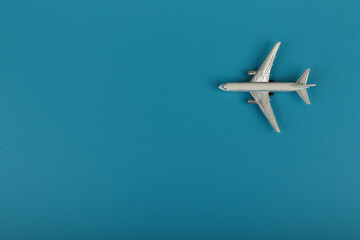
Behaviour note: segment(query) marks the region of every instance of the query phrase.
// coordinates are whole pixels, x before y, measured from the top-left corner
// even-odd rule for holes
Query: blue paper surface
[[[279,1],[255,0],[250,1],[224,0],[193,1],[143,0],[101,0],[2,1],[0,15],[0,239],[315,239],[360,239],[360,131],[359,78],[360,61],[359,0],[327,1],[311,0]],[[311,105],[307,106],[296,93],[277,93],[271,101],[282,134],[277,134],[256,105],[247,104],[250,93],[226,93],[216,88],[222,83],[234,81],[250,81],[247,70],[257,70],[277,40],[282,42],[270,77],[276,81],[296,81],[307,67],[311,69],[308,82],[318,85],[308,90]]]

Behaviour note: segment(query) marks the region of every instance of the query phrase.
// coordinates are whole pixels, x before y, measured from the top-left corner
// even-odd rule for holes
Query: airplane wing
[[[271,125],[272,125],[276,132],[280,132],[280,130],[276,121],[276,119],[274,115],[273,110],[270,103],[269,93],[264,91],[265,92],[259,91],[252,91],[254,92],[250,92],[253,97],[257,102],[257,103],[264,114],[267,118]]]
[[[270,72],[279,47],[281,43],[282,42],[277,42],[274,46],[269,54],[261,66],[258,70],[255,75],[252,79],[251,82],[269,82]]]

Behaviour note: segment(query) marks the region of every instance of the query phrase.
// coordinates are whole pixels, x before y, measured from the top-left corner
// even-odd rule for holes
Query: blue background
[[[241,1],[235,0],[179,1],[157,0],[70,0],[54,1],[44,0],[28,1],[10,0],[1,2],[0,16],[0,239],[360,239],[360,110],[359,106],[360,1],[316,0],[272,1],[263,0]],[[318,85],[308,91],[312,105],[307,106],[296,93],[279,93],[271,98],[282,134],[276,134],[256,105],[246,104],[249,94],[226,93],[216,88],[219,84],[232,81],[249,81],[248,70],[256,71],[276,41],[282,41],[272,72],[274,81],[296,81],[306,68],[311,68],[309,82]]]

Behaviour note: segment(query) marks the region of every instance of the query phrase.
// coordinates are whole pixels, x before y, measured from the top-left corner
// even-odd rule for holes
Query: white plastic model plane
[[[219,89],[226,91],[233,92],[250,92],[250,93],[254,99],[249,99],[247,103],[254,104],[258,104],[260,108],[271,124],[276,132],[280,132],[278,125],[271,106],[270,101],[269,95],[273,95],[273,92],[285,92],[296,91],[306,104],[310,104],[309,98],[306,89],[317,85],[313,84],[306,84],[307,82],[310,69],[306,69],[305,71],[297,81],[296,83],[292,82],[278,82],[276,83],[269,79],[271,69],[279,47],[282,42],[277,42],[274,46],[269,54],[261,66],[258,71],[249,71],[247,75],[254,75],[250,82],[242,83],[226,83],[219,86]]]

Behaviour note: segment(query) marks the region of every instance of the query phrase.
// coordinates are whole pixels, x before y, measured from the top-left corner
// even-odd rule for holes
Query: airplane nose
[[[226,90],[225,85],[226,84],[221,84],[218,88],[222,90]]]

